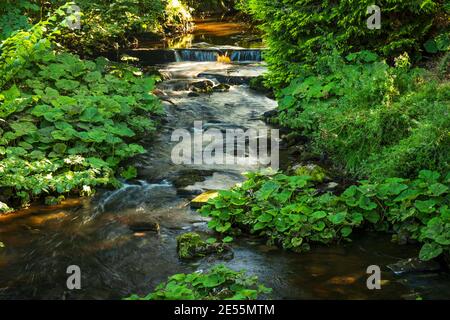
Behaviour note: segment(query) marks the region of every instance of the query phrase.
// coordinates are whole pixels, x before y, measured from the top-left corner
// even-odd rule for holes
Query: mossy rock
[[[181,235],[176,238],[177,242],[177,250],[179,258],[186,260],[204,257],[208,255],[216,254],[224,258],[232,258],[232,254],[231,247],[225,244],[221,243],[208,244],[207,242],[203,240],[199,234],[194,232],[190,232]]]
[[[313,181],[321,183],[322,182],[327,178],[327,173],[325,169],[317,165],[311,164],[307,165],[294,167],[293,170],[294,174],[298,176],[304,175],[311,176]]]

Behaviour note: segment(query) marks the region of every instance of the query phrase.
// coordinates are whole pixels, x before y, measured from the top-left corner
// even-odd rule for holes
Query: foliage
[[[67,53],[58,54],[52,51],[50,39],[44,37],[45,26],[37,25],[30,30],[17,33],[3,42],[0,63],[2,86],[0,94],[0,185],[2,192],[2,200],[13,206],[24,204],[44,195],[50,196],[74,192],[88,196],[96,185],[119,185],[114,174],[120,167],[120,161],[146,151],[139,145],[130,142],[139,137],[137,133],[152,132],[156,124],[151,118],[160,112],[160,103],[151,93],[155,79],[142,77],[137,69],[126,66],[110,64],[105,58],[92,61],[81,60],[78,56]],[[125,172],[126,178],[134,171],[129,168]]]
[[[7,38],[14,32],[17,30],[25,30],[31,28],[29,17],[34,15],[40,11],[40,7],[34,1],[24,0],[5,0],[0,3],[0,40]]]
[[[270,244],[281,244],[284,248],[299,251],[308,251],[311,243],[320,243],[327,244],[349,238],[355,228],[365,225],[374,225],[377,230],[394,230],[398,239],[412,239],[424,243],[420,255],[421,259],[428,260],[450,250],[450,202],[449,197],[450,173],[443,180],[439,173],[425,170],[420,172],[419,177],[414,180],[391,178],[378,183],[363,181],[358,185],[351,186],[340,195],[320,191],[313,186],[311,176],[298,175],[290,176],[280,173],[270,176],[258,173],[250,173],[246,182],[228,191],[221,191],[218,197],[211,200],[199,210],[204,215],[212,218],[208,226],[215,231],[226,234],[247,231],[267,238]]]
[[[222,265],[214,266],[208,273],[197,272],[188,274],[178,274],[170,277],[167,282],[158,286],[154,292],[142,298],[135,295],[131,296],[126,300],[251,300],[259,298],[261,295],[269,293],[271,290],[258,283],[257,276],[247,276],[244,271],[238,272],[234,271]]]
[[[217,243],[216,239],[204,241],[198,233],[193,232],[189,232],[181,235],[177,237],[177,249],[178,255],[180,259],[191,259],[204,257],[208,255],[215,254],[221,255],[226,258],[225,254],[231,252],[231,248],[225,244],[232,241],[232,238],[226,236],[223,240],[223,243]]]
[[[280,123],[309,138],[315,151],[327,153],[338,166],[344,167],[352,176],[378,178],[401,176],[406,177],[415,176],[422,169],[436,170],[445,174],[449,167],[450,151],[450,120],[448,116],[450,109],[450,83],[440,81],[432,74],[422,69],[411,68],[407,54],[397,57],[395,66],[391,67],[372,52],[363,51],[348,55],[344,60],[337,52],[320,60],[320,71],[318,75],[295,79],[291,84],[280,92],[279,97]]]
[[[60,0],[45,3],[35,0],[9,0],[5,3],[0,5],[0,13],[4,13],[0,19],[0,40],[7,37],[17,30],[27,30],[31,25],[56,14],[67,17],[74,21],[80,20],[80,29],[63,29],[56,39],[65,47],[84,55],[88,55],[113,49],[120,44],[130,45],[129,39],[132,35],[147,32],[162,35],[166,32],[186,32],[190,26],[191,17],[189,8],[181,2],[176,0],[116,0],[112,1],[106,0],[95,1],[79,0],[75,2]],[[77,14],[71,6],[77,6],[82,11]]]
[[[209,201],[209,203],[201,208],[200,213],[212,218],[208,226],[219,233],[231,234],[246,231],[268,238],[269,244],[281,244],[283,248],[298,251],[308,251],[311,243],[320,243],[327,244],[348,238],[354,228],[361,225],[363,218],[360,213],[349,214],[345,205],[339,204],[336,197],[330,194],[321,194],[314,188],[311,176],[301,175],[288,176],[284,174],[278,174],[271,176],[255,173],[249,173],[245,182],[240,186],[227,191],[220,191],[218,197]]]
[[[341,54],[347,54],[353,51],[364,50],[371,50],[387,58],[393,58],[406,51],[414,58],[419,57],[423,48],[423,43],[431,37],[436,30],[448,27],[448,12],[444,8],[445,0],[427,0],[409,1],[397,0],[376,2],[381,9],[382,28],[372,30],[367,27],[367,19],[371,16],[367,12],[367,8],[375,3],[371,0],[346,1],[288,0],[279,1],[267,0],[241,0],[239,5],[241,9],[251,14],[261,22],[261,26],[266,35],[266,39],[269,49],[265,56],[271,72],[268,76],[269,83],[276,88],[283,87],[299,76],[313,74],[318,56],[324,56],[331,46],[337,48]]]

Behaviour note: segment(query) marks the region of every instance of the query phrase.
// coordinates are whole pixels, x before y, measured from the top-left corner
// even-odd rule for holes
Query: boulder
[[[227,84],[220,84],[215,86],[211,89],[215,92],[225,92],[229,91],[229,90],[231,86]]]
[[[387,266],[391,271],[398,275],[401,274],[412,273],[429,272],[433,272],[441,270],[441,265],[437,262],[432,260],[430,261],[423,261],[418,258],[411,258],[409,259],[401,260],[396,263]]]
[[[233,256],[231,247],[225,244],[221,243],[208,244],[208,243],[202,240],[200,235],[194,232],[190,232],[181,235],[177,237],[177,250],[179,258],[187,260],[192,259],[205,257],[209,255],[219,255],[220,258],[224,258],[229,259]]]

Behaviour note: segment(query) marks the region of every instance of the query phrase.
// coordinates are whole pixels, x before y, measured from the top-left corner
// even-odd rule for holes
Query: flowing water
[[[211,23],[198,28],[187,48],[178,50],[166,49],[164,53],[150,45],[134,52],[146,52],[147,58],[142,63],[155,65],[161,61],[152,60],[150,52],[157,51],[162,61],[157,67],[167,79],[158,85],[168,115],[156,137],[149,137],[145,143],[149,152],[133,160],[139,171],[139,180],[129,182],[120,189],[113,191],[103,190],[93,199],[70,199],[58,206],[51,207],[35,206],[11,216],[0,216],[0,239],[7,247],[0,249],[0,299],[120,299],[133,293],[146,294],[172,274],[206,269],[219,262],[235,269],[242,269],[259,276],[261,282],[274,289],[271,298],[286,299],[385,299],[414,298],[419,295],[425,298],[450,298],[450,280],[448,274],[439,272],[396,276],[385,267],[401,259],[418,256],[417,246],[401,246],[391,243],[388,235],[376,234],[356,235],[353,242],[332,246],[314,246],[310,253],[298,254],[266,246],[262,240],[249,237],[240,238],[233,244],[234,258],[228,262],[207,258],[189,263],[178,260],[176,250],[176,236],[187,231],[196,231],[209,236],[205,220],[190,207],[189,202],[193,196],[207,190],[218,190],[230,187],[243,180],[242,172],[258,168],[254,166],[176,165],[171,162],[171,151],[176,142],[170,141],[173,129],[185,129],[192,132],[195,120],[203,120],[204,128],[233,129],[270,129],[261,119],[264,113],[276,108],[276,102],[249,89],[247,81],[265,71],[260,51],[234,47],[232,35],[242,34],[236,24]],[[366,286],[366,268],[371,265],[378,265],[382,268],[383,290],[369,291]],[[66,268],[71,265],[79,265],[82,276],[82,290],[69,291],[66,286]],[[197,83],[231,83],[230,91],[194,94],[187,90]],[[227,52],[233,63],[216,63],[218,53]],[[213,44],[201,44],[202,50],[196,50],[196,41],[207,41]]]

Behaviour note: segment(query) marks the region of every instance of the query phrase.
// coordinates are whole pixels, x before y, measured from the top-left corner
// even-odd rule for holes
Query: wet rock
[[[263,116],[264,119],[269,119],[278,117],[279,113],[280,112],[276,109],[272,110],[271,110],[264,113]]]
[[[206,80],[202,80],[194,82],[190,84],[190,89],[197,92],[206,92],[212,89],[214,86],[215,85],[213,81],[208,79],[204,79]]]
[[[187,260],[190,259],[201,258],[210,255],[215,255],[221,258],[228,259],[232,258],[233,256],[231,247],[223,243],[219,243],[209,244],[202,240],[200,235],[194,232],[190,232],[181,235],[177,237],[177,250],[179,258]]]
[[[130,230],[131,230],[136,233],[149,232],[158,232],[160,231],[160,227],[159,223],[155,222],[143,221],[138,221],[131,223],[129,226]]]
[[[189,92],[188,95],[188,97],[198,97],[201,95],[199,93],[193,92]]]
[[[204,181],[207,177],[212,175],[213,173],[212,171],[204,170],[184,170],[179,172],[178,172],[176,176],[171,179],[171,180],[173,184],[177,189],[181,189],[193,184]]]
[[[198,196],[191,201],[191,207],[195,208],[199,208],[203,206],[205,204],[211,199],[215,198],[218,196],[218,192],[216,191],[207,191]]]
[[[230,87],[230,85],[224,84],[220,84],[215,86],[211,89],[215,92],[225,92],[229,91]]]
[[[398,262],[387,266],[390,270],[396,274],[416,273],[423,272],[433,272],[441,270],[441,265],[435,261],[423,261],[418,258],[411,258],[409,259],[401,260]]]
[[[218,81],[218,82],[230,85],[238,85],[249,84],[252,78],[254,77],[246,76],[232,76],[215,73],[201,73],[197,76],[203,78],[214,79]]]

